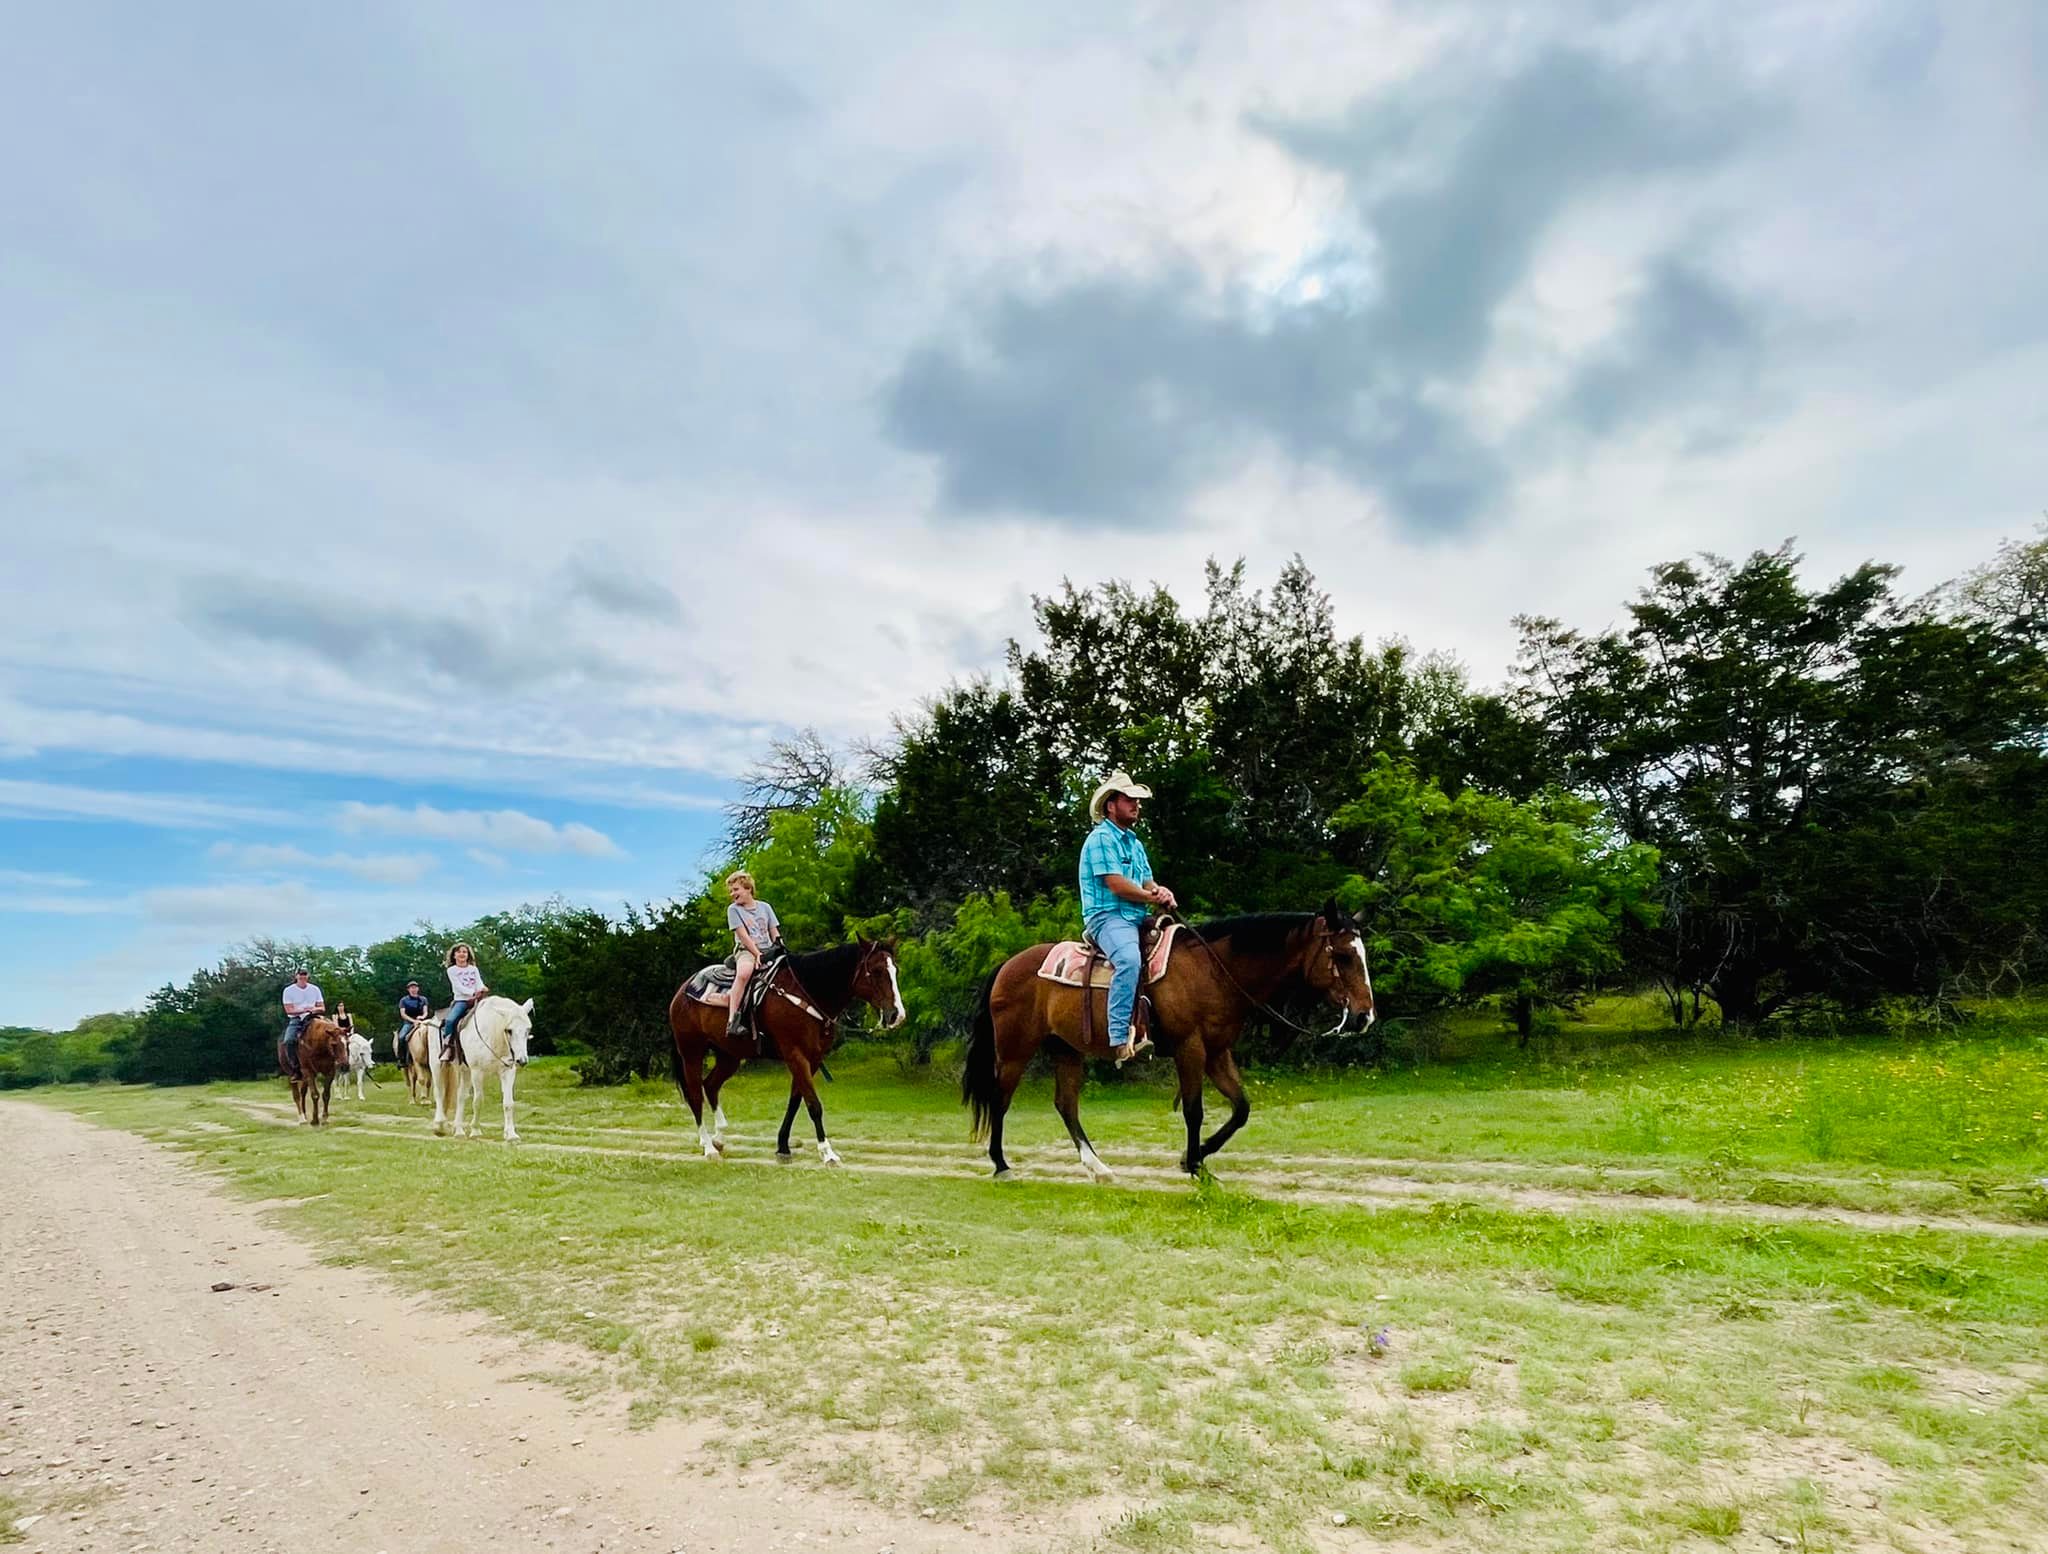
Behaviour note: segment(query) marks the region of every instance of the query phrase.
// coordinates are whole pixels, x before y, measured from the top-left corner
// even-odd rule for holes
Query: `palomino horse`
[[[429,1045],[438,1040],[435,1023],[431,1018],[425,1018],[411,1024],[394,1038],[394,1057],[403,1069],[407,1084],[409,1097],[415,1104],[426,1105],[432,1101]]]
[[[285,1064],[284,1043],[279,1044],[279,1070],[289,1081],[292,1095],[301,1121],[316,1127],[331,1110],[332,1087],[335,1076],[346,1064],[346,1038],[340,1027],[324,1016],[315,1016],[307,1021],[298,1044],[299,1077],[292,1077]]]
[[[1219,919],[1180,931],[1163,977],[1144,990],[1153,1002],[1152,1034],[1176,1065],[1187,1143],[1181,1166],[1192,1175],[1243,1126],[1250,1109],[1231,1049],[1252,1015],[1290,985],[1305,984],[1343,1012],[1332,1034],[1356,1018],[1372,1023],[1374,1004],[1363,938],[1357,924],[1332,901],[1316,914],[1265,914]],[[986,1132],[997,1179],[1011,1175],[1002,1146],[1005,1113],[1032,1057],[1049,1040],[1055,1065],[1055,1105],[1092,1180],[1112,1180],[1079,1122],[1083,1056],[1106,1057],[1106,992],[1094,990],[1093,1043],[1084,1050],[1081,1037],[1081,990],[1044,979],[1038,973],[1053,946],[1041,944],[1010,957],[983,988],[962,1080],[963,1101],[971,1107],[974,1138]],[[1201,1136],[1204,1075],[1230,1103],[1232,1116],[1205,1141]]]
[[[870,1004],[892,1029],[905,1020],[892,941],[861,941],[818,952],[787,956],[774,965],[757,1016],[792,1077],[788,1102],[777,1140],[778,1157],[791,1157],[790,1132],[799,1104],[806,1107],[816,1130],[820,1162],[830,1167],[841,1160],[828,1140],[813,1077],[837,1040],[839,1018],[856,999]],[[725,1082],[747,1059],[766,1055],[750,1033],[727,1036],[727,1009],[689,996],[686,983],[674,996],[669,1007],[673,1078],[696,1119],[705,1158],[723,1158],[726,1119],[718,1098]],[[708,1082],[702,1073],[705,1053],[715,1053]],[[714,1119],[707,1125],[705,1111],[707,1097]]]
[[[497,1071],[501,1082],[503,1139],[509,1143],[519,1139],[514,1124],[514,1088],[518,1070],[527,1062],[533,1004],[531,998],[522,1004],[495,994],[478,1001],[458,1032],[462,1062],[443,1062],[438,1027],[429,1034],[427,1045],[435,1112],[432,1129],[437,1136],[448,1133],[451,1112],[454,1133],[465,1134],[465,1100],[470,1104],[465,1135],[476,1138],[481,1132],[481,1102],[486,1069]]]

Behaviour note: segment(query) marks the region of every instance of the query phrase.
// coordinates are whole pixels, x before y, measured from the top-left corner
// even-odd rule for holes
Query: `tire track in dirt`
[[[1795,1225],[1820,1224],[1877,1232],[1940,1231],[2020,1239],[2048,1240],[2048,1226],[1961,1216],[1941,1216],[1818,1205],[1787,1205],[1481,1181],[1437,1181],[1379,1171],[1285,1171],[1232,1169],[1247,1157],[1227,1157],[1215,1176],[1225,1186],[1275,1201],[1370,1209],[1456,1202],[1555,1214],[1592,1212],[1653,1213]],[[791,1167],[772,1153],[772,1135],[729,1130],[727,1142],[745,1147],[720,1162],[705,1162],[692,1135],[676,1129],[674,1148],[658,1148],[592,1141],[592,1135],[616,1131],[528,1121],[519,1149],[675,1163],[682,1166],[722,1165]],[[848,1172],[937,1179],[987,1180],[989,1173],[984,1154],[916,1141],[842,1138]],[[1018,1175],[1035,1184],[1081,1188],[1092,1186],[1065,1147],[1024,1150],[1012,1147],[1009,1152]],[[1117,1186],[1140,1191],[1187,1192],[1189,1180],[1177,1165],[1142,1161],[1114,1164]],[[406,1118],[344,1117],[336,1125],[386,1140],[439,1143],[423,1119],[417,1128]],[[220,1102],[276,1126],[299,1126],[288,1104],[223,1098]]]

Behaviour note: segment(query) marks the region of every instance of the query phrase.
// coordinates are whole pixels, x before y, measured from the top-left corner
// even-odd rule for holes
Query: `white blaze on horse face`
[[[1354,933],[1353,944],[1358,956],[1368,998],[1372,998],[1372,988],[1369,965],[1361,935]],[[1367,1009],[1365,1020],[1367,1030],[1376,1019],[1376,999],[1372,1006]]]
[[[889,973],[891,989],[895,1005],[894,1016],[888,1024],[893,1029],[907,1020],[907,1012],[901,996],[896,964],[892,953],[886,959]]]

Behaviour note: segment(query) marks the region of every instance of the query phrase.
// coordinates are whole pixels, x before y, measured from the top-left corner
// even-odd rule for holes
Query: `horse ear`
[[[1333,896],[1327,899],[1320,913],[1321,918],[1333,929],[1341,928],[1345,921],[1343,913]]]
[[[899,940],[899,936],[892,934],[882,941],[882,947],[892,955],[897,951]]]
[[[533,1011],[534,1005],[534,1000],[530,997],[519,1007],[530,1017]]]

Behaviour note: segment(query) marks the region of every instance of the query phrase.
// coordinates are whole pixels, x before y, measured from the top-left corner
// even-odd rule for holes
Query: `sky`
[[[1878,557],[1930,588],[2033,529],[2048,495],[2048,10],[2033,0],[1617,3],[878,4],[151,6],[77,2],[14,17],[0,83],[0,1022],[56,1025],[140,999],[255,934],[347,944],[553,895],[608,908],[685,891],[701,876],[735,774],[783,731],[870,739],[952,680],[997,670],[1036,593],[1118,577],[1193,593],[1206,558],[1245,559],[1256,581],[1303,555],[1349,631],[1456,654],[1481,684],[1504,676],[1521,612],[1608,626],[1657,561],[1797,541],[1816,579]]]

